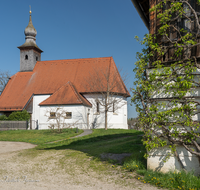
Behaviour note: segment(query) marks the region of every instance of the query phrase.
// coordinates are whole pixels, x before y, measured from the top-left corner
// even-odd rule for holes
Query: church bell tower
[[[41,53],[43,52],[36,44],[36,38],[37,32],[32,23],[31,13],[32,13],[30,9],[30,11],[29,22],[27,27],[26,27],[24,32],[25,34],[25,43],[17,48],[21,49],[20,50],[20,71],[31,71],[33,70],[35,65],[37,61],[41,61]]]

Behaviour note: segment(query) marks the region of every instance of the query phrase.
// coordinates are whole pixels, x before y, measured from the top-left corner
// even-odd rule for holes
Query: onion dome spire
[[[36,44],[36,38],[37,32],[33,25],[32,20],[31,14],[32,12],[30,9],[29,13],[30,13],[28,26],[25,28],[24,32],[25,36],[25,40],[26,40],[24,44],[23,45],[18,47],[20,49],[26,47],[33,47],[35,48],[41,52],[43,51],[41,50],[40,49]]]
[[[35,43],[36,38],[35,38],[37,34],[37,32],[32,23],[31,13],[32,13],[30,9],[29,13],[30,13],[28,26],[26,27],[24,33],[26,37],[24,38],[27,39],[32,39]]]

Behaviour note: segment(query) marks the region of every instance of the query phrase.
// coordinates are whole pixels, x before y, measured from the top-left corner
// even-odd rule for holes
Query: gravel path
[[[120,171],[116,169],[108,168],[108,171],[103,171],[99,172],[90,168],[92,162],[90,158],[86,156],[80,165],[80,159],[75,159],[69,156],[70,154],[74,154],[75,150],[53,150],[45,151],[41,150],[39,153],[31,149],[35,147],[35,145],[27,143],[19,142],[10,142],[0,141],[0,160],[1,164],[0,171],[0,189],[9,190],[25,190],[29,189],[44,190],[110,190],[157,190],[158,188],[142,183],[134,178],[131,179],[124,176]],[[85,155],[83,152],[77,152],[81,156]],[[22,150],[24,149],[29,149],[31,150]]]
[[[0,141],[0,155],[4,153],[13,152],[13,151],[17,151],[25,149],[28,149],[36,147],[37,146],[29,143],[21,142],[12,142],[4,141]]]

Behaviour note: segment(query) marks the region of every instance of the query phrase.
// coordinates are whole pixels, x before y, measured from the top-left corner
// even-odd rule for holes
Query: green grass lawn
[[[83,130],[79,130],[77,134],[75,129],[67,129],[60,133],[53,132],[49,130],[32,130],[0,131],[0,141],[15,141],[28,142],[39,145],[33,149],[28,152],[30,157],[32,153],[35,157],[40,152],[52,150],[54,151],[59,150],[69,150],[70,154],[70,157],[75,157],[78,162],[77,153],[79,158],[79,162],[83,164],[83,160],[80,155],[84,158],[87,157],[92,158],[91,162],[93,166],[100,166],[98,162],[109,164],[114,168],[120,166],[122,170],[128,174],[134,171],[138,174],[137,179],[144,183],[149,183],[157,186],[172,189],[196,190],[200,189],[200,181],[199,177],[196,177],[190,173],[181,172],[177,173],[170,173],[164,174],[157,172],[150,171],[146,169],[146,160],[144,157],[145,152],[145,148],[142,144],[142,132],[134,130],[110,129],[106,130],[102,129],[94,129],[92,134],[83,137],[70,139],[70,137],[80,134]],[[117,154],[126,153],[133,153],[130,157],[124,159],[121,165],[114,160],[103,160],[100,155],[104,153],[113,153]],[[47,143],[52,141],[58,141],[53,143]],[[100,170],[100,168],[98,167],[95,169]],[[62,164],[66,163],[62,160]]]
[[[77,133],[76,129],[63,129],[63,132],[61,133],[56,132],[49,130],[16,130],[0,131],[0,141],[11,141],[26,142],[34,144],[39,145],[49,142],[60,140],[72,137],[82,133],[84,131],[79,129],[77,134],[76,131]]]

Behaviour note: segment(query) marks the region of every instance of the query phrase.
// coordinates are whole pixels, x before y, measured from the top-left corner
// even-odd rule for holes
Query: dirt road
[[[91,159],[81,152],[70,150],[60,150],[38,151],[31,150],[30,148],[34,148],[35,145],[19,142],[0,142],[0,160],[1,164],[0,171],[0,189],[7,190],[25,190],[29,189],[44,190],[110,190],[157,190],[158,188],[143,183],[129,176],[127,176],[119,170],[110,168],[104,170],[102,165],[102,171],[96,170]],[[69,155],[73,155],[77,154],[72,157]],[[24,150],[25,149],[30,149],[30,150]]]

